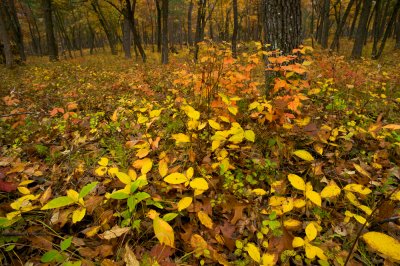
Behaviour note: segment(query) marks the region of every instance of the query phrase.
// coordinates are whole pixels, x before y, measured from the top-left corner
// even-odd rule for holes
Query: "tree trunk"
[[[400,15],[399,15],[397,20],[396,29],[396,40],[395,49],[400,49]]]
[[[237,43],[238,25],[238,5],[237,0],[233,0],[232,2],[233,12],[233,20],[234,24],[232,38],[232,54],[234,58],[237,58]]]
[[[155,0],[156,7],[157,13],[157,50],[160,54],[161,52],[162,34],[162,14],[161,7],[159,1],[160,0]]]
[[[17,12],[15,7],[14,0],[3,0],[3,4],[6,10],[6,14],[9,18],[10,23],[11,21],[11,26],[14,37],[14,40],[18,48],[19,54],[22,61],[26,61],[26,57],[25,52],[23,41],[23,35],[22,33],[20,24],[17,16]]]
[[[130,51],[131,45],[131,30],[129,24],[129,22],[125,16],[124,19],[122,26],[123,34],[123,48],[126,60],[127,59],[131,59],[131,49]]]
[[[193,5],[193,0],[191,0],[189,4],[188,10],[187,21],[187,41],[189,46],[191,46],[193,45],[192,32],[192,14],[194,3]]]
[[[0,38],[3,44],[3,48],[5,59],[5,63],[7,68],[12,68],[14,63],[13,61],[13,57],[11,49],[10,38],[7,31],[6,26],[5,18],[4,13],[4,9],[0,1]],[[1,49],[0,52],[1,54]]]
[[[375,57],[377,53],[377,46],[378,46],[380,31],[379,33],[380,27],[379,27],[381,20],[381,0],[376,0],[375,7],[375,13],[373,29],[373,40],[372,57]]]
[[[362,9],[358,26],[352,52],[352,58],[357,59],[361,58],[365,39],[366,39],[368,31],[367,26],[368,20],[372,5],[372,0],[365,0]]]
[[[47,49],[50,61],[57,61],[58,59],[58,49],[54,33],[53,19],[52,16],[52,5],[51,0],[42,0],[42,4],[44,17],[46,32],[47,45]]]
[[[264,22],[265,28],[266,40],[268,44],[271,44],[271,50],[280,49],[285,54],[291,53],[294,48],[299,47],[302,41],[301,20],[301,0],[264,0],[265,24]]]
[[[206,22],[205,18],[206,12],[206,4],[207,0],[198,0],[198,4],[196,28],[195,39],[195,43],[194,60],[197,61],[198,57],[199,47],[198,43],[202,41],[204,37],[205,22]]]
[[[108,24],[98,3],[98,0],[93,0],[91,3],[93,9],[95,13],[96,13],[99,20],[100,24],[103,29],[109,43],[110,48],[111,52],[113,55],[117,55],[116,42],[115,36],[114,35]]]
[[[346,23],[348,16],[355,1],[356,0],[350,0],[350,1],[348,4],[344,14],[341,20],[339,25],[337,27],[330,49],[333,50],[336,48],[338,51],[339,47],[339,42],[340,36],[342,32],[343,28]]]
[[[357,0],[356,8],[355,10],[354,17],[352,22],[350,31],[349,36],[349,38],[353,38],[354,34],[355,27],[360,10],[362,4],[362,0]]]
[[[162,0],[162,49],[161,60],[162,64],[168,64],[168,51],[169,53],[168,44],[168,20],[169,4],[169,0]]]
[[[322,17],[322,24],[321,41],[321,45],[323,49],[326,49],[328,46],[329,29],[330,23],[329,19],[330,7],[330,0],[324,0],[323,12]]]
[[[135,14],[136,0],[133,0],[132,5],[130,1],[131,0],[125,0],[126,6],[125,5],[126,10],[128,10],[127,14],[122,14],[127,17],[130,24],[133,35],[135,47],[137,48],[142,58],[142,62],[146,62],[147,57],[141,43],[140,37],[135,25]]]
[[[400,0],[397,0],[396,4],[394,8],[387,27],[382,40],[379,50],[376,55],[376,56],[373,57],[373,59],[377,59],[381,56],[385,46],[387,38],[388,38],[392,30],[392,28],[395,22],[397,14],[400,8]]]

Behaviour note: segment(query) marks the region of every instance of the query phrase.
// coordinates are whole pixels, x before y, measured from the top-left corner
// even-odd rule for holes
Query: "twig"
[[[0,115],[0,117],[7,117],[20,115],[29,114],[37,114],[39,113],[29,112],[22,112],[20,113],[16,113],[10,114]]]

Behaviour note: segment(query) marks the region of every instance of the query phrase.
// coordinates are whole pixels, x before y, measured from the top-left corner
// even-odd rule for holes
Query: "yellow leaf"
[[[328,260],[328,259],[325,255],[322,249],[316,246],[313,246],[314,249],[316,253],[317,257],[318,257],[322,260]]]
[[[253,188],[252,193],[257,195],[258,196],[262,196],[267,194],[267,192],[263,189],[257,188],[259,189],[254,189]]]
[[[186,171],[186,176],[188,181],[189,180],[193,177],[194,173],[194,171],[193,167],[189,167]]]
[[[213,224],[212,219],[207,215],[208,214],[202,211],[199,211],[197,214],[198,217],[201,223],[208,228],[211,229],[213,228]]]
[[[200,112],[197,111],[192,107],[188,105],[184,106],[182,106],[181,109],[184,110],[188,117],[194,120],[199,120],[200,116]]]
[[[159,117],[161,113],[162,109],[157,109],[159,110],[154,110],[150,111],[149,116],[150,114],[150,118]]]
[[[217,140],[213,140],[212,143],[211,151],[214,151],[220,146],[221,142],[222,141]]]
[[[293,200],[293,198],[286,198],[284,202],[282,204],[282,212],[285,213],[292,211],[294,207]]]
[[[237,144],[243,141],[244,135],[243,131],[242,133],[241,131],[240,133],[233,135],[229,138],[229,141],[233,143]]]
[[[306,161],[313,161],[314,159],[313,157],[308,151],[304,150],[298,150],[294,152],[293,153],[293,154]]]
[[[161,176],[162,177],[166,176],[168,172],[168,165],[166,161],[164,160],[163,160],[159,162],[159,173]]]
[[[194,189],[202,190],[204,191],[208,189],[209,188],[208,185],[207,181],[203,178],[197,178],[193,179],[190,183],[190,187],[192,187]]]
[[[379,253],[382,257],[387,258],[396,262],[400,262],[400,242],[394,238],[387,235],[383,233],[377,232],[368,232],[363,235],[362,238],[370,248]]]
[[[155,235],[161,244],[164,244],[171,247],[174,247],[174,232],[172,227],[166,222],[158,216],[156,216],[153,220],[153,227],[155,234]]]
[[[334,181],[331,181],[328,186],[325,187],[321,192],[321,197],[324,198],[329,198],[337,196],[340,194],[341,190],[336,184]]]
[[[118,172],[119,171],[117,167],[112,167],[108,168],[108,175],[112,177],[115,177]]]
[[[235,106],[230,106],[229,108],[228,106],[228,111],[234,115],[236,115],[238,111],[238,108]]]
[[[116,174],[119,180],[126,185],[130,184],[131,182],[131,177],[126,174],[122,172],[119,172]]]
[[[72,189],[68,189],[70,190],[67,190],[67,196],[75,202],[78,202],[79,200],[79,193],[76,191]]]
[[[128,171],[128,175],[132,181],[136,180],[137,179],[137,175],[134,169],[129,169]]]
[[[92,237],[97,234],[101,227],[102,226],[93,226],[91,227],[90,227],[84,230],[83,233],[88,237]]]
[[[185,143],[190,142],[190,137],[182,133],[177,133],[179,134],[174,134],[173,133],[172,138],[175,139],[177,144],[180,143]]]
[[[164,178],[164,181],[170,184],[181,184],[189,180],[187,178],[184,174],[180,173],[177,173],[177,172],[169,175]]]
[[[103,176],[105,175],[107,171],[107,167],[102,166],[98,167],[95,171],[95,174],[99,176]]]
[[[362,186],[364,185],[356,184],[349,184],[344,187],[344,190],[358,193],[362,195],[367,195],[371,193],[372,192],[369,188]]]
[[[314,224],[313,223],[309,223],[306,228],[305,230],[306,234],[307,237],[309,241],[311,241],[315,239],[317,235],[318,232]]]
[[[147,156],[149,154],[150,150],[147,148],[142,148],[144,149],[139,149],[136,154],[137,157],[139,158],[143,158]]]
[[[396,130],[400,129],[400,125],[394,124],[389,124],[383,127],[385,129],[389,129]]]
[[[285,228],[290,230],[293,229],[299,228],[302,224],[302,222],[294,219],[289,218],[291,219],[289,219],[284,221],[284,223],[283,223]]]
[[[151,170],[153,164],[151,159],[149,158],[145,158],[144,160],[143,158],[143,163],[141,168],[141,172],[143,175],[147,173]]]
[[[306,187],[304,180],[299,176],[294,174],[289,174],[288,177],[289,182],[290,182],[293,187],[300,190],[305,191]]]
[[[108,158],[104,157],[101,157],[99,161],[98,162],[99,165],[102,166],[107,166],[109,161]]]
[[[245,248],[245,249],[248,253],[251,258],[258,263],[260,262],[261,258],[261,256],[258,248],[252,243],[248,243]]]
[[[86,208],[80,207],[82,208],[79,208],[73,211],[72,218],[72,222],[73,224],[78,222],[82,220],[84,217],[86,213]]]
[[[314,259],[317,254],[317,250],[315,249],[313,245],[306,243],[305,245],[305,249],[306,257],[312,260]]]
[[[178,211],[181,211],[189,207],[191,204],[193,200],[193,198],[191,197],[185,197],[183,198],[179,201],[177,205],[178,207]]]
[[[306,197],[312,202],[318,206],[321,207],[321,198],[319,194],[317,192],[313,191],[307,191],[306,193]]]
[[[246,130],[244,133],[244,138],[245,136],[246,140],[253,142],[255,141],[255,135],[254,131],[250,130]]]
[[[274,254],[265,253],[265,255],[264,253],[261,259],[262,263],[262,266],[272,266],[276,265],[276,255]]]
[[[293,242],[292,240],[292,244],[293,248],[304,246],[305,243],[303,239],[299,237],[294,237]]]
[[[359,165],[354,163],[353,164],[353,165],[358,172],[366,177],[371,178],[371,176],[369,172],[368,172]]]
[[[323,153],[323,146],[321,144],[317,143],[316,142],[313,146],[314,150],[319,154],[322,155]]]
[[[26,195],[30,194],[30,190],[28,188],[21,186],[20,186],[17,188],[19,192],[25,195]]]
[[[305,200],[301,199],[295,199],[294,202],[294,207],[297,208],[303,208],[306,204]]]
[[[139,115],[138,118],[137,122],[140,124],[142,124],[148,121],[148,118],[145,116]]]
[[[209,119],[208,122],[211,128],[218,130],[222,129],[221,128],[220,124],[213,120]]]

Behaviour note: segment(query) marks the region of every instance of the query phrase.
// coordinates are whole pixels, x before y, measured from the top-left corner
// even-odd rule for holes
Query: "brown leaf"
[[[18,184],[17,183],[2,181],[4,180],[0,180],[0,191],[7,192],[11,192],[16,190],[18,186]]]
[[[277,254],[278,256],[279,257],[281,253],[285,250],[288,250],[293,248],[292,246],[292,242],[294,237],[283,227],[283,235],[278,237],[273,236],[270,240],[269,243],[269,249],[268,247],[269,252]]]
[[[105,259],[101,262],[101,266],[122,266],[123,264],[115,262],[115,261],[109,259]]]
[[[130,231],[130,228],[128,227],[124,227],[122,228],[117,225],[114,226],[114,227],[109,230],[104,232],[103,234],[99,234],[98,236],[102,239],[110,240],[111,239],[116,238]]]
[[[47,250],[48,251],[52,249],[53,248],[52,245],[53,238],[50,236],[34,236],[27,238],[31,241],[31,245],[36,248],[41,249]]]
[[[126,264],[126,266],[140,266],[140,264],[135,255],[133,251],[129,248],[128,244],[126,244],[125,247],[124,261]]]
[[[97,250],[98,249],[94,250],[88,247],[81,247],[83,248],[79,248],[78,251],[81,256],[92,259],[98,256],[99,255],[99,251]]]
[[[231,220],[231,224],[236,224],[238,220],[242,219],[243,213],[243,211],[246,207],[246,205],[245,205],[238,204],[234,206],[234,215],[232,219]]]
[[[170,256],[174,253],[174,249],[168,246],[160,244],[156,244],[152,249],[150,253],[158,262],[160,262],[164,260]]]
[[[113,249],[114,248],[110,245],[103,244],[103,245],[97,247],[96,250],[97,252],[98,250],[99,255],[104,258],[110,256],[114,254]]]
[[[103,200],[103,196],[91,196],[86,200],[85,201],[85,205],[88,214],[92,214],[95,208],[99,206],[102,202]]]

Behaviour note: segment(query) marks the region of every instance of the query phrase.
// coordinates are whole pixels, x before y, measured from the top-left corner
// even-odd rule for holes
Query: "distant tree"
[[[233,14],[233,25],[232,44],[232,53],[234,58],[238,57],[237,56],[237,44],[238,26],[238,5],[237,0],[233,0],[232,2]]]
[[[365,41],[367,37],[368,31],[368,21],[372,5],[373,0],[365,0],[362,2],[364,2],[361,13],[360,17],[356,34],[356,36],[351,56],[355,59],[359,59],[362,55],[362,52]]]
[[[47,45],[47,49],[50,61],[57,61],[58,59],[58,49],[54,33],[53,19],[52,16],[52,1],[50,0],[42,0],[42,6],[45,24],[46,32]]]
[[[4,7],[0,1],[0,37],[2,44],[2,48],[0,45],[0,54],[4,54],[4,58],[5,62],[7,68],[11,68],[14,64],[12,50],[11,51],[11,46],[10,37],[7,31],[5,18],[4,11]]]
[[[168,41],[168,22],[169,4],[169,0],[162,0],[162,53],[161,60],[162,64],[168,64],[168,54],[169,50]]]

